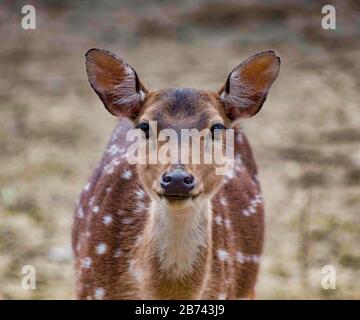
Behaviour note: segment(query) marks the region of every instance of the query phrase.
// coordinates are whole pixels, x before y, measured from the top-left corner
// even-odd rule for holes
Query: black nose
[[[195,181],[194,176],[185,171],[181,170],[175,169],[164,174],[162,177],[160,182],[161,186],[164,190],[165,195],[188,196],[190,191],[195,187]]]

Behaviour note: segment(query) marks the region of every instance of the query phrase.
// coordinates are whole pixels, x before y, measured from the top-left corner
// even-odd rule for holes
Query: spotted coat
[[[141,287],[136,274],[142,272],[131,267],[149,214],[149,197],[138,179],[136,167],[128,164],[125,157],[125,151],[127,146],[124,142],[126,133],[132,126],[131,122],[122,118],[113,133],[102,160],[83,190],[75,214],[73,232],[73,246],[75,257],[77,288],[77,297],[84,299],[138,299],[142,297]],[[242,129],[236,127],[235,153],[236,152],[234,171],[226,176],[221,187],[212,200],[212,225],[211,258],[210,276],[206,281],[205,288],[200,298],[207,299],[229,299],[252,298],[254,294],[254,288],[258,272],[262,248],[264,227],[263,206],[255,163],[246,137]],[[195,298],[190,295],[179,298]]]

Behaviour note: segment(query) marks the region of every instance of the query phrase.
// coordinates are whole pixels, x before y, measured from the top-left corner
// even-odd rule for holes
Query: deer
[[[72,232],[72,245],[75,263],[76,298],[81,299],[136,299],[187,299],[191,300],[208,299],[254,299],[264,239],[264,206],[256,164],[251,147],[240,122],[257,114],[263,105],[280,69],[280,59],[273,50],[255,54],[238,65],[231,71],[222,87],[217,92],[184,88],[174,88],[151,91],[140,80],[135,70],[121,58],[110,52],[102,49],[90,49],[86,54],[86,67],[89,83],[108,111],[118,119],[101,161],[82,191],[75,210]],[[126,151],[129,146],[126,135],[129,130],[138,130],[148,139],[150,128],[149,121],[156,121],[159,130],[170,127],[176,131],[183,129],[234,130],[234,166],[225,175],[216,174],[216,164],[194,164],[190,162],[131,164],[126,159]]]

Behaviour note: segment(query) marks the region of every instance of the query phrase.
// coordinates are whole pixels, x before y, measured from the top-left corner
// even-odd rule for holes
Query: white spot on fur
[[[106,189],[106,193],[108,193],[112,191],[112,189],[113,188],[109,187]]]
[[[221,225],[222,223],[222,217],[220,215],[216,215],[218,216],[215,216],[215,222],[217,225]]]
[[[89,182],[85,185],[84,189],[86,192],[89,191],[90,187],[90,182]]]
[[[92,207],[95,200],[95,198],[96,197],[92,196],[89,201],[89,207]]]
[[[139,199],[143,199],[145,195],[145,191],[143,189],[139,188],[135,193],[136,197]]]
[[[218,250],[217,251],[218,258],[222,261],[224,261],[228,260],[229,256],[229,254],[226,250],[220,249]]]
[[[99,206],[95,206],[92,208],[92,212],[96,214],[97,213],[98,213],[100,209]]]
[[[137,203],[137,207],[136,212],[142,212],[146,210],[146,206],[144,202],[140,201]]]
[[[112,216],[110,215],[105,215],[103,218],[103,222],[105,225],[109,225],[112,221]]]
[[[105,290],[104,289],[100,287],[101,288],[96,288],[95,293],[95,299],[97,300],[101,300],[103,299],[105,294]]]
[[[107,249],[107,245],[103,243],[100,244],[96,246],[96,250],[97,254],[101,255],[105,253]]]
[[[87,257],[81,260],[81,267],[87,269],[89,269],[90,268],[92,263],[92,259],[89,257]]]
[[[235,158],[235,165],[234,169],[237,173],[238,172],[242,171],[243,167],[242,159],[240,154],[237,154]]]
[[[241,156],[240,154],[237,154],[235,158],[232,162],[231,165],[229,163],[229,167],[232,169],[229,169],[225,175],[224,183],[225,181],[225,183],[234,178],[238,175],[236,174],[240,172],[244,169],[242,161]]]
[[[132,219],[126,218],[122,220],[122,224],[123,223],[127,225],[129,225],[133,223],[135,221]]]
[[[231,225],[231,221],[229,219],[225,219],[224,222],[226,228],[229,229],[230,229]]]
[[[132,176],[132,171],[130,170],[125,169],[122,175],[123,178],[126,179],[130,179]]]
[[[112,174],[117,166],[119,165],[121,161],[119,159],[115,158],[111,160],[104,168],[105,173],[108,174]]]
[[[238,252],[240,251],[236,252],[236,259],[239,263],[243,264],[246,260],[244,255],[240,252]]]
[[[81,219],[84,217],[84,212],[82,207],[80,205],[77,210],[77,216],[80,220]]]
[[[126,148],[120,148],[117,144],[113,144],[105,151],[108,153],[112,156],[116,156],[115,155],[124,153],[125,149]]]
[[[239,251],[237,252],[236,253],[236,260],[240,263],[242,264],[246,262],[249,263],[259,263],[260,261],[260,256],[256,255],[250,255],[244,254]]]
[[[262,203],[261,196],[262,195],[258,194],[254,196],[255,197],[251,199],[250,202],[249,206],[245,209],[244,208],[243,212],[242,212],[244,216],[249,216],[255,213],[256,213],[257,206],[261,203]]]
[[[227,199],[226,201],[225,197],[221,197],[220,200],[221,205],[226,206],[227,204]]]

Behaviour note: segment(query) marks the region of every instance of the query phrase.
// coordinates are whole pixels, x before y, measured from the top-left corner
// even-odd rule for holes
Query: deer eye
[[[149,124],[144,122],[139,124],[135,127],[138,129],[142,130],[145,134],[146,139],[150,138],[149,137]]]
[[[211,128],[210,130],[211,130],[212,137],[214,140],[214,134],[215,130],[221,130],[225,129],[225,126],[223,124],[219,123],[215,123]]]

